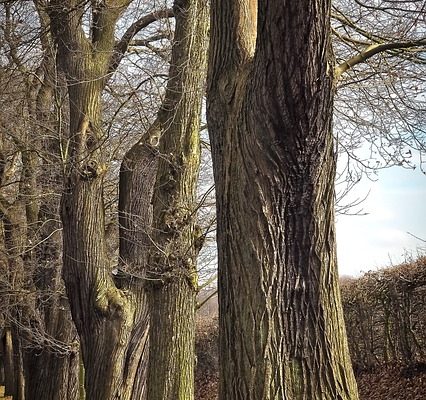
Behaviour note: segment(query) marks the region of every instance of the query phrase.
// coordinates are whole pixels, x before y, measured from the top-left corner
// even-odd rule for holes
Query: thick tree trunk
[[[151,310],[150,319],[151,323],[150,336],[150,343],[151,349],[155,349],[155,353],[150,355],[150,364],[148,378],[148,400],[170,399],[189,400],[194,398],[195,328],[195,288],[189,284],[184,277],[174,276],[162,290],[154,289],[151,298]]]
[[[25,364],[26,370],[25,400],[32,400],[44,399],[49,400],[78,400],[78,349],[76,348],[74,352],[68,352],[62,356],[56,352],[50,352],[46,349],[37,354],[35,351],[26,356]]]
[[[81,27],[81,20],[84,10],[84,3],[75,6],[67,1],[68,10],[60,1],[51,2],[49,8],[53,34],[58,46],[61,67],[67,77],[70,109],[70,133],[69,158],[66,172],[65,187],[62,199],[63,245],[63,274],[72,314],[80,339],[85,372],[85,391],[88,399],[116,400],[139,399],[142,389],[137,382],[143,355],[146,347],[146,314],[144,310],[142,291],[143,285],[140,279],[125,283],[113,281],[112,266],[105,252],[105,233],[103,191],[103,181],[107,166],[104,155],[105,139],[101,130],[101,95],[107,79],[115,42],[114,35],[115,25],[121,13],[130,2],[124,0],[108,4],[100,3],[93,7],[94,22],[90,41],[85,35]]]
[[[103,184],[104,162],[98,145],[102,135],[97,129],[100,113],[99,106],[101,89],[90,77],[91,83],[82,83],[69,88],[71,108],[71,131],[76,141],[74,149],[76,158],[72,162],[67,180],[67,187],[62,199],[62,219],[64,227],[64,276],[73,318],[80,336],[81,346],[85,369],[85,384],[87,399],[119,399],[123,400],[132,398],[136,374],[145,346],[145,333],[143,303],[140,293],[142,286],[140,282],[132,282],[130,291],[124,291],[128,287],[117,285],[112,280],[111,267],[105,253],[104,232]],[[79,148],[89,148],[90,154],[78,154]],[[78,125],[72,121],[79,121]]]
[[[337,275],[334,224],[334,184],[335,162],[331,129],[333,98],[333,84],[329,22],[329,1],[259,2],[259,11],[254,1],[212,2],[212,30],[208,106],[208,119],[215,173],[218,221],[220,329],[220,399],[306,399],[358,399],[347,346]]]
[[[198,253],[196,227],[196,187],[200,157],[199,126],[206,63],[208,16],[208,6],[205,0],[185,0],[175,2],[174,11],[176,26],[169,77],[165,99],[158,116],[160,131],[158,171],[153,197],[153,243],[149,260],[149,276],[151,280],[150,303],[150,350],[148,380],[148,400],[190,400],[194,398],[195,327],[194,323],[195,299],[197,289],[196,270],[196,258]]]

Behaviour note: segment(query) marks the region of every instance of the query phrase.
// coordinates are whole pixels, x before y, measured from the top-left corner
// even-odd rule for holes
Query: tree
[[[425,7],[422,2],[380,0],[373,3],[356,0],[340,0],[333,2],[332,17],[333,44],[337,62],[336,75],[338,79],[335,106],[334,130],[339,152],[338,183],[343,182],[344,191],[338,185],[339,212],[347,198],[339,203],[339,197],[346,195],[347,183],[355,184],[364,176],[374,176],[377,170],[397,165],[406,168],[424,168],[424,155],[426,148],[426,137],[422,121],[425,100],[422,94],[425,90],[424,69],[426,44],[422,21]]]
[[[178,184],[175,197],[168,182],[168,192],[177,212],[187,213],[188,219],[182,222],[182,231],[175,239],[187,247],[188,252],[173,255],[167,260],[169,269],[173,256],[180,264],[184,256],[191,261],[184,279],[177,278],[178,284],[191,282],[184,320],[194,314],[195,260],[200,237],[195,232],[196,204],[185,206],[186,198],[193,202],[199,159],[198,127],[205,65],[206,41],[206,5],[201,2],[188,2],[178,5],[177,31],[166,98],[153,129],[160,123],[168,144],[157,146],[149,143],[151,128],[127,154],[122,167],[119,198],[120,240],[119,268],[115,268],[114,251],[114,221],[104,224],[105,206],[105,189],[110,191],[111,183],[106,181],[116,172],[117,158],[110,164],[110,159],[118,151],[114,141],[119,141],[121,149],[127,140],[126,122],[117,122],[116,117],[130,99],[139,96],[138,87],[134,89],[109,117],[108,127],[103,121],[102,97],[106,87],[110,103],[120,82],[110,78],[123,59],[130,45],[137,56],[142,45],[164,57],[167,53],[149,44],[170,36],[165,32],[135,40],[135,34],[161,18],[174,16],[170,9],[151,12],[135,19],[143,10],[127,8],[131,2],[105,4],[78,2],[34,1],[41,26],[34,38],[40,39],[46,59],[37,72],[27,73],[36,83],[45,80],[37,106],[41,106],[39,115],[51,118],[52,128],[43,119],[39,123],[41,131],[47,130],[50,138],[42,141],[51,144],[48,155],[41,152],[39,147],[28,147],[21,158],[43,154],[37,170],[22,182],[26,198],[32,200],[37,196],[29,193],[26,182],[37,176],[37,183],[31,183],[37,194],[55,190],[55,197],[62,192],[62,185],[53,188],[50,169],[59,156],[66,164],[64,170],[66,191],[62,196],[62,220],[64,227],[64,276],[82,345],[87,395],[100,397],[117,396],[139,398],[145,394],[147,361],[148,317],[147,290],[152,287],[144,276],[147,272],[148,246],[171,239],[174,233],[166,239],[155,233],[155,243],[150,236],[152,217],[152,194],[157,176],[157,159],[167,156],[157,150],[175,153],[176,160],[169,159],[160,169],[158,180],[166,180],[173,172],[178,180],[181,174],[190,179],[182,193]],[[49,357],[30,357],[27,368],[18,367],[29,396],[48,398],[70,398],[76,394],[61,394],[51,385],[45,385],[45,368],[36,368],[42,362],[51,364]],[[48,296],[51,282],[61,283],[56,274],[47,273],[43,263],[37,267],[33,279],[40,291],[36,298],[59,331],[41,339],[56,341],[65,325],[57,322],[56,313],[62,314],[63,306],[56,301],[39,300]],[[185,399],[193,389],[191,377],[193,366],[193,330],[190,323],[177,328],[187,330],[187,342],[180,350],[187,358],[176,357],[168,364],[180,385],[179,392]],[[68,110],[56,120],[52,114],[52,93],[61,91],[50,70],[55,63],[50,31],[58,47],[58,63],[66,78]],[[44,218],[40,222],[44,238],[39,243],[29,242],[35,253],[50,254],[50,234],[60,229],[51,213],[54,207],[42,206]],[[24,244],[10,243],[9,262],[24,264],[25,225],[21,224],[13,232],[14,238]],[[114,38],[115,25],[120,17],[120,30],[129,20],[134,19],[118,42]],[[67,383],[58,367],[55,371],[56,380],[66,387]],[[12,63],[18,46],[14,37],[10,42]],[[104,301],[114,303],[118,310],[101,310]],[[27,281],[22,269],[11,268],[23,283]],[[9,175],[8,155],[2,153],[2,161]],[[125,131],[110,139],[107,135],[121,127]],[[2,214],[8,236],[10,230],[8,216]],[[46,350],[44,346],[37,345],[34,356]],[[172,384],[167,389],[173,399],[176,385]],[[28,11],[34,20],[36,14],[30,3]],[[72,350],[73,361],[78,361],[75,344]],[[161,227],[162,217],[158,215],[156,231]],[[21,331],[16,333],[17,345],[21,343]],[[160,336],[162,324],[153,324]],[[144,109],[147,121],[153,111]],[[19,203],[18,217],[26,204]],[[158,293],[163,293],[162,285],[157,285]],[[179,249],[179,245],[171,243],[170,248]],[[160,187],[156,195],[165,196]],[[73,335],[74,330],[66,329],[66,334]],[[160,355],[165,358],[167,353],[164,348]],[[17,359],[23,358],[18,347]],[[7,376],[14,377],[9,367]],[[19,385],[16,379],[10,386]],[[54,254],[61,254],[58,246]],[[145,174],[150,169],[150,180]],[[114,212],[108,209],[108,218]],[[104,386],[103,378],[110,383]],[[68,361],[62,356],[64,366]],[[181,285],[183,293],[187,285]],[[161,205],[156,211],[161,214]]]
[[[335,89],[340,88],[336,122],[340,147],[364,171],[378,167],[364,164],[355,151],[366,141],[380,166],[396,164],[408,165],[407,145],[424,153],[424,133],[420,117],[424,102],[419,94],[424,83],[421,67],[424,63],[425,38],[419,21],[423,7],[422,3],[382,1],[373,4],[343,0],[335,3],[332,11],[337,63],[335,69],[330,44],[329,2],[292,4],[273,2],[257,7],[256,2],[237,1],[230,5],[217,1],[212,6],[212,30],[208,98],[208,120],[213,153],[218,209],[219,280],[222,372],[221,379],[221,395],[225,398],[259,398],[278,394],[284,398],[356,398],[356,392],[347,352],[336,277],[333,210],[335,157],[331,132],[331,119]],[[359,172],[346,169],[346,179],[352,184],[359,179]],[[398,74],[399,82],[395,84],[395,67],[406,72]],[[380,115],[374,111],[379,106]]]
[[[59,88],[55,85],[58,79],[51,39],[47,29],[48,19],[37,6],[3,2],[1,19],[5,28],[5,40],[2,44],[2,53],[6,55],[1,76],[3,117],[1,121],[2,137],[0,148],[0,181],[2,192],[0,199],[0,219],[6,260],[1,262],[1,277],[0,290],[2,309],[1,337],[5,356],[5,392],[17,399],[72,399],[78,396],[78,346],[75,341],[75,333],[60,279],[60,230],[58,222],[58,199],[61,165],[59,160],[58,141],[55,135],[60,124],[54,117],[60,110],[58,106]],[[46,378],[46,364],[55,369],[55,376]],[[39,41],[43,54],[31,50],[31,46]],[[50,385],[44,384],[47,378]]]
[[[61,215],[63,227],[63,275],[73,317],[80,339],[82,355],[85,369],[85,384],[87,399],[121,399],[140,398],[144,393],[143,369],[145,364],[147,327],[146,320],[146,304],[142,301],[144,289],[141,280],[115,281],[111,272],[111,265],[106,253],[105,236],[103,183],[108,167],[106,158],[107,142],[102,126],[102,94],[109,77],[117,67],[135,34],[154,21],[171,15],[170,10],[163,10],[149,14],[135,21],[125,32],[120,41],[115,41],[115,29],[117,22],[131,2],[127,0],[102,2],[94,1],[88,5],[84,1],[51,1],[45,5],[50,18],[51,30],[57,46],[59,64],[67,79],[69,102],[69,132],[64,191],[61,202]]]
[[[220,340],[220,399],[358,399],[358,394],[349,356],[339,292],[336,259],[334,220],[334,192],[335,158],[332,131],[332,116],[335,81],[330,30],[330,0],[289,2],[221,1],[212,1],[211,39],[208,87],[208,119],[216,186],[218,222]]]
[[[194,329],[195,295],[197,290],[195,262],[198,251],[199,236],[194,224],[196,216],[195,194],[199,161],[199,123],[205,71],[207,40],[207,4],[202,0],[177,2],[174,7],[175,30],[167,89],[163,103],[153,124],[142,137],[125,155],[120,172],[120,198],[119,202],[121,267],[129,277],[145,281],[144,301],[149,300],[150,306],[146,316],[150,321],[150,347],[156,350],[149,355],[148,399],[193,399]]]
[[[193,398],[194,328],[192,322],[195,308],[196,280],[195,261],[199,248],[195,245],[199,240],[195,227],[195,193],[199,161],[199,124],[206,54],[207,7],[204,1],[175,3],[176,28],[169,79],[164,102],[156,120],[152,126],[126,155],[121,168],[119,203],[120,231],[120,267],[111,276],[110,264],[105,252],[105,233],[103,195],[103,181],[107,170],[105,138],[102,128],[101,96],[110,75],[118,65],[136,32],[159,18],[172,16],[171,10],[153,13],[133,23],[116,44],[114,38],[115,25],[131,1],[92,3],[88,15],[84,3],[51,1],[48,7],[53,35],[57,43],[60,65],[67,77],[70,111],[69,159],[66,172],[65,191],[62,197],[62,220],[64,228],[64,277],[73,316],[80,337],[86,377],[86,391],[89,398],[140,398],[145,392],[145,374],[147,359],[148,316],[151,315],[150,344],[156,350],[149,358],[150,372],[149,399]],[[84,28],[90,29],[90,38],[86,35]],[[149,246],[153,249],[148,259],[147,252]],[[176,319],[170,322],[169,315],[174,315]],[[147,297],[152,298],[148,310]]]
[[[159,154],[157,176],[152,198],[153,208],[152,244],[148,265],[148,276],[152,282],[149,294],[150,304],[150,349],[156,349],[149,356],[148,395],[149,400],[190,400],[194,398],[195,330],[195,308],[198,286],[196,262],[202,243],[203,233],[196,224],[197,211],[196,194],[200,157],[200,118],[205,79],[207,50],[208,6],[205,0],[186,0],[174,2],[176,27],[168,83],[164,102],[158,115]]]

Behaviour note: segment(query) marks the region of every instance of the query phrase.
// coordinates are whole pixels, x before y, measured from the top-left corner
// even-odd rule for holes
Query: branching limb
[[[363,62],[364,62],[375,55],[386,51],[400,49],[408,49],[413,47],[426,46],[426,39],[415,41],[399,42],[385,43],[373,44],[369,46],[363,51],[351,58],[338,65],[335,70],[335,75],[336,79],[340,78],[342,74],[354,66]]]
[[[210,294],[202,301],[198,303],[197,304],[196,309],[198,310],[202,308],[208,301],[216,295],[217,295],[218,291],[216,290]]]
[[[126,31],[119,42],[115,45],[114,54],[111,61],[109,69],[109,73],[114,72],[118,66],[132,41],[135,35],[150,24],[163,18],[172,18],[174,14],[172,9],[163,9],[151,13],[146,15],[142,17],[131,25]]]

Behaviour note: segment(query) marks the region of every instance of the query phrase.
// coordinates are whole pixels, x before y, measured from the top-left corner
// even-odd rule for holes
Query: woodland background
[[[213,183],[212,160],[226,147],[240,164],[229,170],[236,178],[229,188],[250,181],[243,173],[244,160],[256,162],[265,152],[258,151],[252,161],[241,152],[253,149],[244,141],[234,148],[209,141],[222,126],[207,126],[204,92],[212,93],[229,68],[217,68],[219,78],[206,80],[208,31],[208,9],[206,1],[44,1],[0,0],[0,284],[1,380],[15,400],[84,398],[107,400],[120,393],[125,398],[139,398],[145,390],[145,379],[151,382],[152,398],[176,400],[176,385],[183,400],[191,399],[193,367],[194,311],[214,292],[217,265],[216,234],[226,219],[215,217],[215,195],[224,196]],[[425,6],[423,1],[377,1],[371,4],[356,0],[335,0],[331,7],[331,36],[325,35],[327,57],[332,55],[335,80],[320,82],[329,106],[319,121],[325,121],[326,145],[317,146],[324,159],[320,175],[334,176],[335,154],[339,160],[335,183],[325,180],[319,186],[326,194],[324,215],[311,217],[320,226],[333,226],[334,213],[358,213],[363,199],[347,202],[348,194],[361,179],[371,178],[379,168],[423,168],[426,148],[425,121]],[[425,397],[425,261],[424,257],[391,269],[369,273],[358,279],[345,278],[340,282],[351,356],[363,399],[385,398],[366,391],[375,388],[390,389],[396,381],[404,382],[414,400]],[[211,315],[198,320],[197,399],[214,397],[217,378],[216,321]],[[319,81],[307,82],[296,73],[288,79],[301,79],[305,84],[288,85],[311,95]],[[244,61],[244,57],[210,58],[211,69],[226,61]],[[228,126],[234,118],[218,107],[213,123],[228,116]],[[251,210],[240,191],[236,197],[241,210]],[[336,271],[331,271],[330,293],[338,289]],[[157,349],[147,371],[147,346]],[[372,371],[379,371],[385,383],[373,384]],[[232,304],[245,313],[246,307],[236,295]],[[227,35],[227,24],[209,34]],[[169,375],[182,386],[165,383]],[[323,259],[334,259],[332,246]],[[267,142],[279,150],[280,140]],[[247,257],[255,264],[262,257]],[[256,194],[254,185],[245,194]],[[327,86],[333,86],[334,102]],[[254,242],[263,243],[262,238],[253,236]],[[233,80],[247,77],[234,73]],[[288,171],[283,176],[299,179]],[[397,398],[398,394],[387,392],[387,396]],[[212,1],[214,11],[220,2]],[[256,219],[246,218],[248,226]],[[232,245],[222,239],[222,246]],[[257,108],[250,104],[254,116]]]

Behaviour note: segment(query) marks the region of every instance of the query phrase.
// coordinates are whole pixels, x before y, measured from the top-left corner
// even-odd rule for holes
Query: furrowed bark
[[[287,2],[270,1],[259,4],[257,29],[254,22],[236,23],[252,18],[256,1],[213,2],[208,99],[208,121],[211,140],[216,184],[218,220],[220,331],[220,399],[358,399],[348,351],[338,285],[334,224],[334,186],[335,160],[331,127],[333,103],[333,68],[329,26],[329,1],[312,1]]]
[[[120,173],[119,196],[119,232],[120,276],[116,280],[119,287],[128,288],[135,283],[139,284],[138,296],[139,314],[135,328],[140,331],[138,347],[142,350],[136,375],[138,379],[135,383],[133,398],[137,399],[146,397],[146,386],[149,340],[148,341],[149,319],[147,289],[148,285],[147,278],[147,264],[149,248],[152,244],[152,198],[157,170],[158,158],[158,150],[150,143],[158,140],[158,125],[155,121],[151,128],[126,154],[122,163]]]
[[[70,111],[69,159],[66,170],[65,188],[61,204],[62,213],[64,254],[63,259],[63,274],[70,303],[72,315],[80,338],[82,355],[85,371],[85,388],[87,399],[115,400],[140,399],[144,392],[145,383],[137,378],[139,374],[143,375],[146,340],[146,314],[143,293],[143,283],[139,280],[113,281],[112,268],[106,254],[103,194],[103,181],[107,166],[104,153],[105,137],[100,127],[102,118],[101,95],[109,75],[115,42],[114,36],[115,24],[129,2],[124,0],[98,4],[95,11],[93,28],[90,39],[85,36],[80,23],[85,4],[71,2],[51,2],[49,8],[52,30],[58,49],[61,68],[67,77]]]
[[[195,213],[196,187],[200,157],[199,126],[205,71],[207,41],[208,11],[207,3],[203,0],[191,1],[175,1],[174,10],[176,26],[169,77],[165,100],[158,115],[160,130],[158,169],[153,197],[153,241],[149,261],[149,277],[152,281],[150,293],[150,352],[148,376],[148,400],[190,400],[194,398],[194,348],[195,344],[194,329],[195,298],[197,289],[196,270],[196,258],[199,250],[196,245]]]
[[[29,96],[32,104],[29,108],[32,118],[37,122],[35,127],[38,137],[38,150],[43,156],[37,161],[38,172],[35,167],[26,169],[32,177],[30,181],[32,190],[28,197],[31,203],[27,207],[27,222],[30,227],[31,236],[29,256],[34,270],[32,276],[33,288],[39,293],[35,300],[33,321],[34,329],[47,337],[45,342],[29,337],[27,347],[24,352],[26,400],[36,399],[57,400],[72,400],[78,398],[78,369],[79,347],[75,327],[71,319],[68,300],[64,294],[61,272],[61,247],[62,240],[59,219],[59,194],[62,189],[62,181],[61,168],[57,161],[60,155],[59,137],[52,136],[52,132],[58,132],[62,127],[57,115],[63,111],[57,108],[52,113],[52,104],[56,104],[55,99],[61,96],[59,85],[59,78],[57,74],[53,40],[49,28],[49,18],[43,5],[36,1],[35,3],[43,33],[40,38],[44,53],[44,57],[37,71],[38,79],[34,81],[33,88],[34,96]]]

